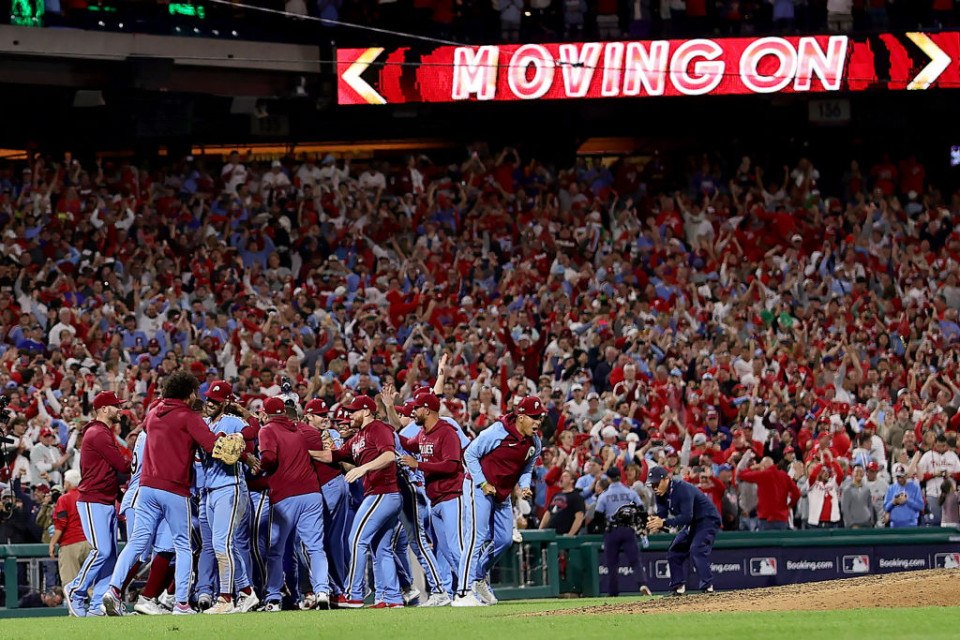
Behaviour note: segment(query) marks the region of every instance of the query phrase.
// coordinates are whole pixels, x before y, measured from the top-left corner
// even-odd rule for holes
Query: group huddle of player
[[[83,434],[78,509],[91,552],[65,592],[71,616],[125,615],[125,589],[148,563],[150,573],[132,609],[141,614],[235,613],[256,610],[361,608],[372,591],[374,608],[418,606],[483,606],[497,603],[487,577],[492,566],[513,541],[512,493],[518,485],[523,496],[530,496],[531,469],[541,450],[536,432],[546,410],[537,396],[526,397],[510,412],[470,441],[455,421],[439,416],[440,400],[431,388],[423,388],[398,407],[396,390],[386,387],[376,399],[362,395],[332,411],[322,399],[311,399],[301,407],[293,395],[267,398],[256,416],[235,402],[228,381],[213,381],[200,399],[197,379],[187,372],[175,372],[164,381],[162,397],[150,408],[135,445],[132,469],[120,453],[113,429],[121,402],[111,391],[99,394],[94,401],[95,415]],[[119,511],[126,521],[128,542],[118,555],[116,499],[123,474],[131,473]],[[427,595],[414,588],[406,549],[410,548],[424,571]]]

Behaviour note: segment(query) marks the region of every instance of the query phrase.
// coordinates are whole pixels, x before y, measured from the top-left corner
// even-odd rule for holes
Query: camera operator
[[[6,488],[0,494],[0,544],[21,544],[39,542],[33,531],[33,519],[23,507],[23,501],[17,497],[12,489]]]
[[[636,492],[622,484],[620,470],[616,467],[610,467],[606,474],[612,484],[598,498],[595,511],[606,518],[607,529],[604,535],[604,555],[609,577],[608,590],[610,597],[619,596],[618,571],[621,551],[625,554],[629,565],[634,571],[640,585],[640,592],[645,595],[651,595],[645,568],[639,558],[638,534],[637,527],[644,533],[646,525],[646,509],[640,497]]]

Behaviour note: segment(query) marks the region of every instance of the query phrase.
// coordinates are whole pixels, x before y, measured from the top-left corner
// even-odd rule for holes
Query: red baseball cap
[[[333,421],[338,423],[351,422],[352,418],[350,413],[345,406],[340,406],[334,411]]]
[[[205,399],[217,402],[224,402],[230,399],[233,393],[232,385],[228,382],[221,380],[215,380],[210,385],[205,393]]]
[[[40,432],[39,437],[42,438],[52,436],[56,435],[55,434],[51,429],[47,428],[43,428]]]
[[[264,412],[268,415],[286,415],[286,410],[284,402],[280,397],[270,397],[265,400],[262,407]]]
[[[439,411],[440,407],[440,400],[436,395],[431,392],[425,392],[415,396],[415,397],[412,403],[412,408],[425,407],[431,411]]]
[[[875,461],[870,461],[866,467],[866,471],[870,471],[875,472],[879,471],[879,464]]]
[[[320,416],[329,414],[329,408],[324,400],[320,398],[314,398],[307,403],[304,408],[304,413],[307,414]]]
[[[372,412],[375,412],[377,408],[376,403],[373,399],[368,396],[363,395],[359,395],[354,398],[352,402],[346,409],[351,412],[354,412],[366,409]]]
[[[96,395],[93,401],[93,407],[95,411],[105,407],[112,406],[119,406],[123,403],[121,399],[117,397],[115,393],[111,391],[104,391]]]
[[[545,414],[545,408],[539,397],[535,396],[525,396],[516,407],[515,412],[518,414],[532,416],[539,416]]]
[[[412,401],[396,407],[397,413],[405,417],[411,417],[413,411],[416,407],[415,403],[416,402]]]
[[[795,449],[791,446],[786,446],[783,451],[784,455],[791,453],[795,453]]]

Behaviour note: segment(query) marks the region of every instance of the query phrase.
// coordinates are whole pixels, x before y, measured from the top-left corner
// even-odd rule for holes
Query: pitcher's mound
[[[960,591],[957,587],[960,569],[938,569],[879,575],[776,587],[661,598],[640,602],[605,605],[549,612],[541,615],[597,614],[643,614],[701,612],[816,611],[839,609],[950,606],[960,606]]]

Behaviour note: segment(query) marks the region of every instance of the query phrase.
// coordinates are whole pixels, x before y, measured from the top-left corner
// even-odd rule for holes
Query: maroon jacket
[[[334,462],[345,461],[352,462],[358,466],[371,462],[385,452],[389,451],[395,453],[396,449],[393,429],[382,421],[374,420],[352,437],[338,449],[333,451],[333,458]],[[393,493],[398,493],[397,468],[396,462],[392,462],[382,469],[365,474],[363,480],[365,496]]]
[[[128,473],[130,467],[129,462],[120,452],[119,445],[111,428],[103,422],[95,420],[85,426],[81,447],[81,482],[78,488],[79,492],[78,501],[103,504],[114,504],[119,491],[118,473]]]
[[[164,398],[160,400],[148,414],[144,422],[144,428],[148,434],[141,475],[141,486],[162,490],[186,497],[190,495],[194,460],[194,449],[198,446],[208,453],[212,452],[217,439],[197,412],[190,408],[184,401]]]
[[[455,428],[444,420],[439,420],[431,431],[422,430],[412,439],[400,438],[404,449],[412,453],[419,453],[422,458],[417,467],[424,473],[427,495],[433,505],[461,496],[463,492],[464,471],[461,461],[461,450],[459,437]]]
[[[308,450],[313,450],[317,451],[322,450],[324,445],[321,432],[305,423],[298,422],[297,427],[303,437]],[[339,465],[335,464],[328,464],[316,461],[313,461],[313,466],[318,480],[321,487],[341,474]]]
[[[320,485],[309,454],[307,442],[296,423],[284,416],[274,416],[261,429],[259,433],[262,468],[267,473],[271,504],[275,504],[287,498],[307,494],[320,492]]]

